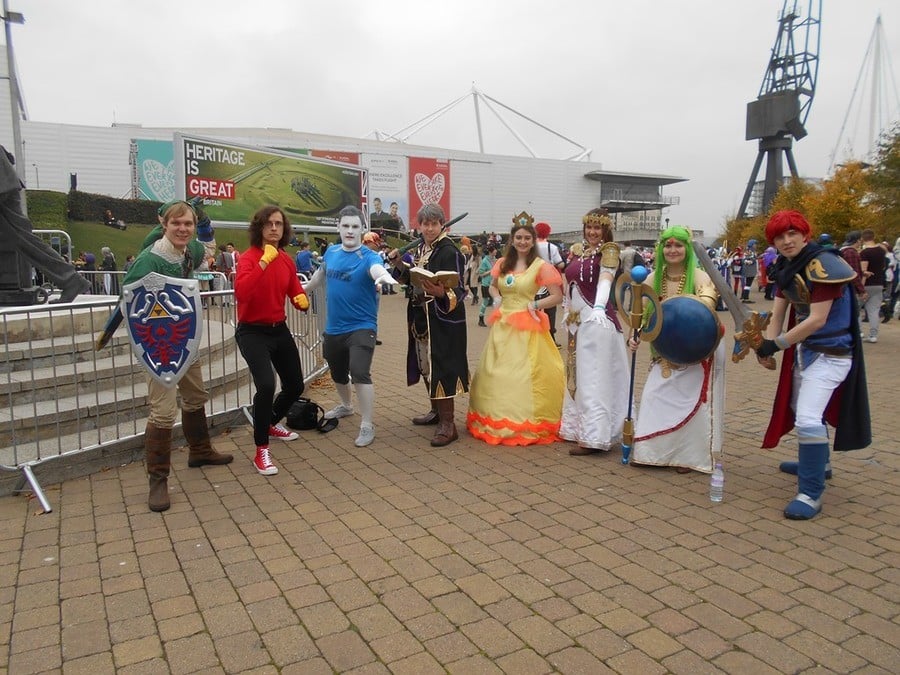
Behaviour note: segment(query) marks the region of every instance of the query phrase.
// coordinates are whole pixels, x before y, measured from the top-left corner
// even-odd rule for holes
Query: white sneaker
[[[878,340],[877,336],[871,336],[867,338],[866,337],[866,342],[871,343],[876,343],[879,341]]]
[[[299,438],[299,434],[289,430],[281,424],[277,424],[275,425],[270,425],[268,434],[270,438],[277,438],[286,441],[291,441]]]
[[[260,474],[265,476],[278,474],[278,469],[271,461],[268,446],[259,446],[257,448],[256,455],[253,461],[255,467]]]
[[[355,441],[355,447],[362,447],[367,446],[373,442],[375,437],[375,430],[373,425],[365,425],[360,427],[360,432]]]
[[[347,406],[342,403],[324,413],[324,419],[337,419],[349,416],[353,414],[354,410],[352,406]]]

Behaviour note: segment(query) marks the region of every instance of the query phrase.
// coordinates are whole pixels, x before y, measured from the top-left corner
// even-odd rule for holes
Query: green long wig
[[[667,228],[661,233],[655,249],[655,263],[657,271],[653,279],[654,291],[660,298],[663,293],[663,278],[666,272],[665,257],[663,252],[665,243],[668,239],[674,238],[684,244],[686,251],[684,263],[685,281],[683,292],[687,294],[694,294],[694,271],[698,264],[692,245],[692,239],[690,230],[683,226],[675,225]]]

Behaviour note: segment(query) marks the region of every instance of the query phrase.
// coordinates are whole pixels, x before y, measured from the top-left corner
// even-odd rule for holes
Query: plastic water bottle
[[[710,489],[709,493],[711,502],[716,503],[720,503],[723,499],[725,477],[721,461],[716,463],[710,479]]]

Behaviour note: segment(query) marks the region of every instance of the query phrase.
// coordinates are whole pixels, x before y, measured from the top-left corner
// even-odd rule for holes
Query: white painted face
[[[362,242],[363,230],[361,221],[358,216],[343,216],[338,225],[338,230],[344,250],[354,250],[360,247]]]

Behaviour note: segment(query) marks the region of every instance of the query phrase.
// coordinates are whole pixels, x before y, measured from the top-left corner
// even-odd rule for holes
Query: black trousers
[[[278,423],[287,413],[290,407],[302,394],[304,386],[299,350],[285,322],[275,325],[239,324],[236,333],[236,341],[250,371],[256,390],[253,401],[254,411],[254,440],[257,446],[268,446],[269,425]],[[275,396],[275,376],[276,372],[281,382],[281,391]]]

